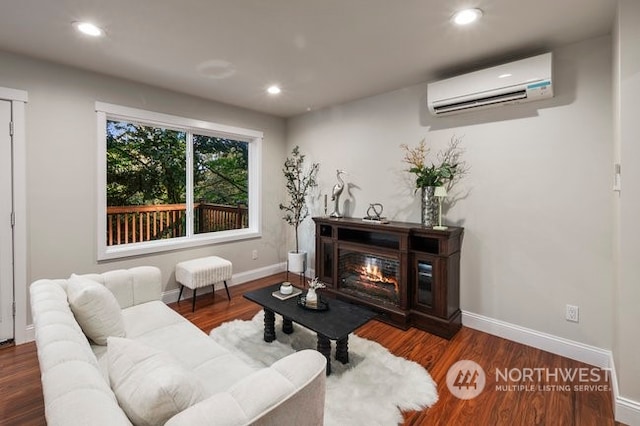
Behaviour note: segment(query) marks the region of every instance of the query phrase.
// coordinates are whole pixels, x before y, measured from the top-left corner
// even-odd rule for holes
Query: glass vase
[[[437,224],[438,220],[438,201],[434,194],[435,192],[435,186],[430,186],[421,188],[421,224],[428,227],[432,227]]]

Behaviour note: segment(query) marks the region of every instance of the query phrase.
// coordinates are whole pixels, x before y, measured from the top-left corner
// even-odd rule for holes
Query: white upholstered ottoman
[[[215,298],[215,283],[224,282],[225,290],[230,301],[230,296],[226,280],[231,279],[232,275],[232,262],[217,256],[211,256],[182,262],[176,264],[176,280],[181,286],[178,301],[179,302],[185,286],[193,290],[192,311],[194,312],[197,289],[211,285]]]

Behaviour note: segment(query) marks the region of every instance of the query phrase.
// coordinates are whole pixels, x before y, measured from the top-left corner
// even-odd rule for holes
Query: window
[[[98,121],[98,260],[108,259],[187,247],[256,237],[260,235],[260,182],[259,177],[262,133],[255,131],[97,102],[96,106]]]

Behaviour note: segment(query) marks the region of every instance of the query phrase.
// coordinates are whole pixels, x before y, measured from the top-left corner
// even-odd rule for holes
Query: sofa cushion
[[[67,294],[70,307],[77,321],[85,335],[98,345],[106,345],[108,336],[125,337],[125,330],[120,306],[112,293],[104,286],[94,281],[73,274],[68,281]]]
[[[239,358],[217,343],[197,327],[179,314],[160,301],[153,301],[122,310],[127,337],[154,348],[168,353],[180,362],[183,366],[197,375],[203,383],[209,394],[224,391],[241,379],[249,375],[258,369]]]
[[[162,281],[160,270],[156,267],[142,266],[123,270],[116,270],[110,271],[100,274],[88,274],[80,275],[102,284],[113,293],[119,303],[122,309],[150,301],[161,299]]]
[[[176,414],[207,397],[206,391],[196,375],[185,368],[167,353],[129,339],[109,337],[107,350],[109,375],[111,386],[121,406],[131,421],[136,425],[161,425]]]
[[[324,412],[326,359],[317,351],[307,349],[295,353],[274,363],[271,367],[260,370],[236,383],[227,392],[219,392],[171,418],[165,426],[253,425],[322,425]],[[305,407],[305,410],[296,410],[291,407]]]

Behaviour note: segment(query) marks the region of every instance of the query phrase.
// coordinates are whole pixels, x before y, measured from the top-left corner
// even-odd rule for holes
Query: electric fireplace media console
[[[367,306],[379,314],[379,319],[404,329],[413,326],[449,339],[461,328],[461,313],[459,307],[460,252],[464,228],[452,227],[442,231],[426,227],[416,223],[394,222],[383,224],[365,222],[359,219],[343,218],[315,217],[316,231],[316,275],[327,285],[326,292],[339,299]]]

